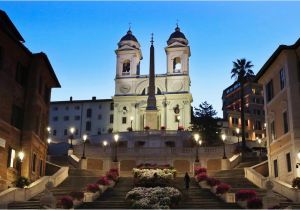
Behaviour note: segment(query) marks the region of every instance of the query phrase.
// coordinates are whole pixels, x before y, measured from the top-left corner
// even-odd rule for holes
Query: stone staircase
[[[234,204],[226,203],[217,197],[212,193],[211,193],[209,189],[201,189],[198,184],[194,179],[191,179],[190,186],[191,187],[187,190],[185,189],[184,184],[184,178],[180,177],[177,177],[174,183],[174,187],[180,190],[183,194],[181,202],[179,204],[178,208],[181,209],[239,209],[240,207],[236,204]]]
[[[109,189],[100,196],[96,201],[87,203],[85,203],[79,208],[86,209],[130,209],[130,207],[129,203],[125,201],[125,197],[128,191],[129,191],[134,187],[133,184],[133,178],[127,177],[121,177],[118,182],[113,189]]]
[[[81,191],[85,188],[87,184],[95,183],[99,178],[102,174],[103,175],[101,171],[84,170],[78,169],[69,169],[69,176],[57,187],[53,189],[51,189],[51,191],[56,198],[58,203],[62,197],[71,193],[69,192],[76,191]],[[9,204],[8,207],[10,209],[36,209],[41,208],[40,203],[40,198],[43,194],[44,193],[40,193],[28,201],[24,202],[14,202]]]

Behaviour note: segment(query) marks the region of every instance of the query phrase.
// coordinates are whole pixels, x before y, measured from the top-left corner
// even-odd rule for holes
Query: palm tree
[[[254,76],[254,72],[251,69],[253,66],[251,62],[252,61],[248,61],[244,58],[240,59],[235,60],[237,61],[233,61],[233,68],[231,71],[231,78],[235,78],[235,79],[239,84],[240,82],[240,96],[241,106],[240,110],[241,120],[242,146],[242,150],[245,151],[246,147],[245,130],[245,126],[244,105],[244,85],[248,80]]]

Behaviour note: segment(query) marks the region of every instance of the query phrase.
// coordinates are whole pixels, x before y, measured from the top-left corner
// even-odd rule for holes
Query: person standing
[[[184,178],[185,186],[188,191],[189,188],[190,178],[188,173],[186,171]]]

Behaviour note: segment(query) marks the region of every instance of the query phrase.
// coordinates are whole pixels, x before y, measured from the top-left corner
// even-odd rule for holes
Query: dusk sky
[[[45,52],[49,58],[63,88],[52,90],[52,100],[68,100],[71,95],[75,99],[91,99],[93,95],[99,98],[111,98],[114,94],[114,82],[116,63],[115,50],[120,39],[128,31],[128,23],[131,22],[132,31],[141,45],[144,58],[141,63],[141,74],[148,74],[149,68],[150,33],[154,32],[156,73],[166,73],[166,57],[164,49],[167,40],[176,26],[176,20],[179,19],[179,26],[189,41],[191,49],[190,66],[191,90],[195,106],[206,100],[214,106],[220,116],[222,116],[222,102],[221,98],[223,89],[234,82],[230,74],[233,60],[244,57],[252,61],[255,66],[252,70],[256,73],[280,44],[293,44],[300,36],[300,2],[160,2],[0,2],[0,8],[6,12],[18,29],[25,40],[25,45],[33,52]]]

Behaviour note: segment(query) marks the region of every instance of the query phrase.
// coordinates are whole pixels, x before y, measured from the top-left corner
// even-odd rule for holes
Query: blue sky
[[[68,100],[71,95],[75,99],[88,99],[94,96],[98,98],[111,98],[114,93],[114,82],[116,59],[114,51],[117,47],[118,42],[128,29],[128,23],[131,22],[133,33],[137,38],[141,45],[144,58],[141,64],[141,74],[147,74],[149,69],[149,59],[150,33],[154,33],[156,61],[156,73],[166,73],[166,58],[164,50],[168,38],[174,30],[177,18],[179,22],[179,26],[189,40],[192,55],[190,61],[191,90],[194,101],[192,105],[196,106],[205,100],[212,104],[217,111],[219,116],[222,116],[222,91],[234,81],[229,77],[233,60],[244,57],[252,61],[254,65],[253,71],[256,73],[280,44],[293,44],[300,36],[300,2],[0,2],[0,8],[6,11],[26,41],[25,45],[33,52],[46,52],[61,83],[62,88],[52,90],[52,100]]]

